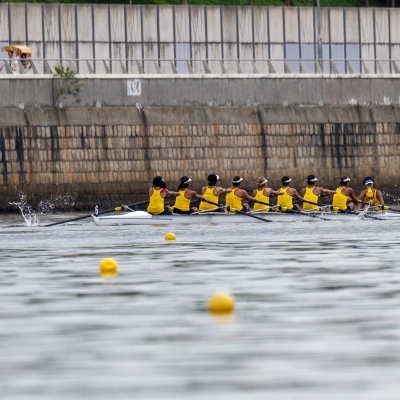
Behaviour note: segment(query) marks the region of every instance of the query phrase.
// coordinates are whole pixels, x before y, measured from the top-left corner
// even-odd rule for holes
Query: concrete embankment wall
[[[253,106],[264,105],[273,106],[296,105],[400,105],[400,75],[361,76],[341,75],[309,75],[305,74],[289,75],[247,75],[243,74],[215,75],[181,75],[147,75],[122,75],[80,76],[81,91],[79,107],[109,106],[113,107],[128,106],[141,107],[154,106],[158,107],[179,106],[187,107],[198,106]],[[0,107],[18,107],[23,104],[25,108],[36,107],[53,107],[57,91],[62,82],[49,76],[14,75],[12,76],[0,76]],[[77,107],[74,97],[59,97],[56,106],[61,102],[63,107]]]
[[[361,187],[361,179],[366,175],[374,176],[379,187],[393,194],[399,184],[400,146],[400,107],[395,105],[383,106],[323,106],[239,106],[146,107],[141,111],[134,107],[87,108],[81,107],[64,109],[44,108],[31,108],[27,109],[3,108],[0,114],[0,209],[4,211],[10,209],[8,202],[17,200],[17,189],[27,192],[31,204],[57,193],[77,193],[76,206],[91,208],[97,203],[107,206],[128,203],[145,197],[153,176],[160,174],[164,176],[170,187],[175,188],[181,175],[190,175],[195,189],[200,189],[209,173],[214,172],[220,174],[223,186],[228,186],[232,176],[237,174],[245,177],[245,188],[254,189],[256,177],[266,175],[272,186],[278,188],[281,175],[292,175],[294,187],[303,188],[306,175],[312,173],[317,174],[321,184],[333,188],[337,186],[339,175],[349,175],[357,188]]]

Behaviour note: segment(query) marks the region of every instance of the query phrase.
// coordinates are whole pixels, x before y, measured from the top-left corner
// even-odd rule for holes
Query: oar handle
[[[204,201],[213,205],[224,208],[229,212],[237,213],[242,214],[255,219],[260,220],[260,221],[270,223],[268,222],[273,222],[273,221],[255,216],[234,208],[228,205],[224,205],[220,204],[204,199]]]

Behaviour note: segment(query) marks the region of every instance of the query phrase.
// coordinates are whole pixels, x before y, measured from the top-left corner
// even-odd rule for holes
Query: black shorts
[[[164,207],[164,211],[158,214],[154,214],[150,213],[150,214],[155,215],[168,215],[169,213],[169,208],[170,207],[166,206]]]
[[[173,208],[173,213],[176,214],[182,214],[187,215],[192,214],[197,211],[195,211],[192,207],[191,209],[187,211],[183,211],[177,208]]]

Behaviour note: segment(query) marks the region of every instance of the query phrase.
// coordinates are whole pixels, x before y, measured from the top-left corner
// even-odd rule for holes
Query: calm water
[[[49,228],[24,226],[21,216],[2,216],[0,220],[0,390],[2,399],[230,399],[398,399],[400,386],[400,222],[363,221],[253,224],[217,226],[97,227],[90,220]],[[209,314],[206,307],[210,294],[222,290],[236,297],[236,310],[232,318],[218,319]],[[117,259],[120,275],[110,279],[100,278],[98,271],[99,262],[106,257]],[[175,242],[164,242],[164,236],[170,230],[178,236]]]

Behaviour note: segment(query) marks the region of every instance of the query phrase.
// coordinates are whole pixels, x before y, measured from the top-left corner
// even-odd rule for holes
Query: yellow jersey
[[[189,211],[190,209],[190,202],[191,200],[186,197],[185,194],[185,193],[187,189],[184,189],[179,191],[179,195],[177,196],[175,201],[174,208],[176,208],[182,211]]]
[[[153,188],[153,192],[151,196],[150,195],[150,200],[149,204],[147,208],[147,212],[151,214],[156,215],[161,214],[164,210],[164,199],[161,195],[161,191],[162,189],[157,190]]]
[[[286,188],[282,188],[278,191],[285,193],[283,195],[279,195],[277,198],[277,206],[281,206],[291,210],[292,208],[293,210],[293,197],[291,196],[287,193],[288,187],[284,187]]]
[[[342,191],[343,187],[339,187],[336,189],[336,193],[333,196],[332,206],[335,207],[337,207],[342,210],[347,210],[347,203],[350,198],[342,193]]]
[[[380,203],[376,196],[377,191],[374,189],[368,189],[365,194],[364,197],[363,201],[367,202],[374,205],[380,205]]]
[[[236,210],[241,211],[243,208],[242,202],[243,200],[242,198],[237,196],[235,193],[238,188],[234,187],[232,187],[230,192],[226,194],[226,203],[225,201],[226,206],[229,206],[236,209]]]
[[[256,199],[264,203],[269,203],[269,197],[267,197],[264,193],[264,188],[262,189],[256,189],[256,193],[255,198]],[[254,208],[253,206],[254,211],[258,211],[269,212],[270,208],[269,206],[262,204],[258,203],[254,203]]]
[[[207,186],[205,191],[203,195],[204,198],[209,201],[214,203],[218,203],[219,199],[219,197],[214,194],[214,191],[215,187],[211,187]],[[217,208],[216,207],[216,206],[212,204],[202,201],[200,203],[199,209],[200,211],[204,211]]]
[[[313,191],[315,187],[309,188],[311,187],[306,187],[306,191],[304,195],[304,199],[313,203],[317,203],[319,198]],[[313,210],[318,211],[319,209],[319,207],[315,205],[307,203],[303,203],[303,210]]]

